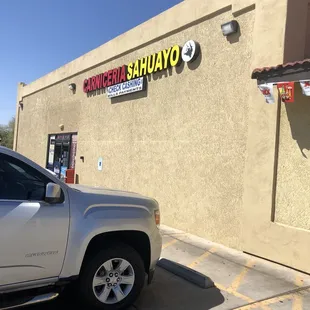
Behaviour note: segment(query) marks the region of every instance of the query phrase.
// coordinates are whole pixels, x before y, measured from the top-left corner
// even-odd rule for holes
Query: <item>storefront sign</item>
[[[258,87],[263,95],[264,95],[266,102],[270,104],[275,102],[273,92],[273,84],[271,83],[269,84],[262,84],[258,86]]]
[[[302,89],[302,93],[307,96],[310,96],[310,80],[301,80],[300,83]]]
[[[145,83],[144,79],[145,80],[144,76],[139,78],[135,79],[125,82],[111,86],[107,88],[107,94],[108,98],[111,98],[131,93],[141,91],[144,89]]]
[[[294,82],[286,82],[282,83],[278,83],[277,85],[281,99],[283,102],[288,103],[294,102]]]
[[[83,85],[83,91],[87,93],[98,90],[103,88],[107,88],[108,98],[111,98],[141,90],[144,88],[146,81],[142,79],[144,76],[164,70],[170,67],[174,67],[180,65],[182,61],[189,62],[194,61],[197,57],[200,51],[199,44],[192,40],[191,40],[186,43],[182,49],[179,45],[175,45],[169,48],[137,60],[121,67],[110,70],[84,80]],[[135,85],[141,83],[143,88],[141,89],[141,85]],[[113,88],[114,85],[118,87]]]
[[[70,134],[58,134],[55,139],[58,141],[70,141]]]
[[[185,62],[193,62],[198,56],[200,51],[200,47],[198,43],[192,40],[191,40],[187,42],[186,42],[182,49],[182,60]]]

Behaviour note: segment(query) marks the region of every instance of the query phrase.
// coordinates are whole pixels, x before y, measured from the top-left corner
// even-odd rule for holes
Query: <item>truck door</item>
[[[6,154],[0,153],[0,286],[22,282],[59,276],[62,268],[66,248],[69,224],[69,204],[64,191],[64,202],[56,204],[49,204],[44,201],[46,186],[51,180],[35,168],[24,162],[16,158]]]

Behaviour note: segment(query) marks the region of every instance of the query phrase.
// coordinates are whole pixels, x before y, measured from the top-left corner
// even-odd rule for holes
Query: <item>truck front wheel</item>
[[[94,258],[89,259],[81,272],[79,280],[79,289],[83,298],[88,305],[107,310],[125,309],[134,303],[143,288],[145,276],[145,271],[143,262],[139,254],[132,248],[126,245],[121,244],[117,244],[99,252]]]

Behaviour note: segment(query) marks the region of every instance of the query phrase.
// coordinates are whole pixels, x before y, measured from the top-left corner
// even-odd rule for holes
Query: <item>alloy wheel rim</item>
[[[128,296],[132,289],[135,281],[135,275],[134,270],[131,264],[126,260],[122,258],[114,258],[107,261],[100,266],[97,270],[94,276],[93,281],[93,291],[97,299],[101,302],[105,304],[115,304],[121,301]]]

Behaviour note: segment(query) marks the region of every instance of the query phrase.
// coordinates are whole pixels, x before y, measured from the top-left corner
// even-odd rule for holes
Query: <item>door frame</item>
[[[72,137],[73,135],[77,135],[78,137],[78,132],[60,132],[56,133],[52,133],[48,134],[47,140],[46,153],[46,159],[45,168],[49,167],[48,166],[49,149],[50,147],[50,138],[51,136],[64,135],[70,135],[69,144],[69,150],[68,154],[69,160],[68,164],[70,165],[71,148],[72,142]],[[55,147],[56,145],[56,138],[55,140]],[[59,173],[61,173],[61,168],[60,171]],[[60,177],[60,176],[61,175],[57,176]]]

